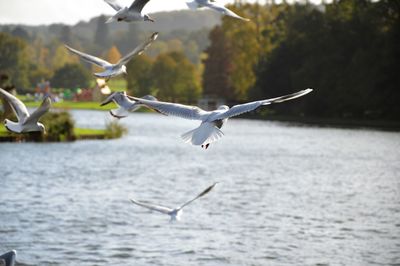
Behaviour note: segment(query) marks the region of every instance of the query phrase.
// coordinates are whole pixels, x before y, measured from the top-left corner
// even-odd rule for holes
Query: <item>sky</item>
[[[114,10],[102,0],[0,0],[0,24],[20,24],[35,25],[50,24],[54,23],[75,24],[80,21],[87,21],[94,17],[98,16],[102,14],[109,15],[113,14]],[[187,9],[186,0],[151,0],[146,6],[143,12],[150,13],[161,11],[167,11],[183,9]],[[133,0],[119,0],[121,4],[130,5]],[[222,4],[232,3],[234,0],[217,0]],[[246,2],[256,2],[256,0],[249,0]],[[265,2],[261,0],[260,2]]]

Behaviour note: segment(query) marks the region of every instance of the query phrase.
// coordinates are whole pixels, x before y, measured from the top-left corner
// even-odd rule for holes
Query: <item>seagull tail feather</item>
[[[203,123],[197,128],[188,132],[184,133],[181,137],[185,143],[190,143],[197,146],[200,145],[209,144],[216,141],[221,138],[224,134],[221,130],[211,123]]]

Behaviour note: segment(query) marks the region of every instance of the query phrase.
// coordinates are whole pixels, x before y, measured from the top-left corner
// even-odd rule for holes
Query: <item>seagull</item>
[[[130,7],[125,7],[118,3],[118,1],[114,0],[103,0],[107,3],[117,12],[115,15],[108,19],[106,23],[110,23],[114,21],[119,21],[117,22],[123,21],[127,22],[138,21],[147,21],[154,22],[154,20],[147,14],[142,14],[142,10],[144,7],[150,0],[136,0],[132,3]]]
[[[15,96],[0,88],[0,93],[8,103],[9,103],[17,117],[18,122],[14,122],[7,119],[6,118],[4,123],[6,128],[10,131],[15,133],[36,132],[45,132],[45,126],[41,123],[37,121],[50,109],[51,103],[50,97],[45,97],[41,105],[30,115],[26,107],[23,102],[16,98]]]
[[[183,208],[199,198],[202,197],[211,191],[218,183],[219,182],[217,182],[207,188],[197,196],[194,198],[188,201],[182,205],[176,208],[171,208],[158,205],[151,204],[135,200],[136,199],[131,199],[132,203],[151,210],[157,211],[162,213],[167,214],[171,217],[170,221],[175,221],[175,220],[179,221],[183,211],[182,210]]]
[[[131,97],[127,95],[125,91],[120,91],[122,92],[115,92],[111,94],[108,98],[101,103],[101,107],[102,106],[106,105],[112,102],[116,103],[119,107],[118,109],[110,110],[110,114],[114,117],[120,119],[127,117],[129,113],[134,112],[138,109],[145,105],[137,103],[136,101],[131,99]],[[142,97],[142,99],[157,101],[156,97],[149,95],[147,95]]]
[[[306,89],[295,93],[275,98],[250,102],[244,104],[236,105],[230,108],[224,104],[214,111],[206,111],[198,107],[166,102],[148,100],[132,97],[137,102],[166,115],[170,115],[192,120],[200,120],[201,124],[199,127],[184,134],[180,137],[187,143],[190,143],[201,147],[207,149],[211,143],[220,139],[225,134],[220,130],[229,118],[254,110],[261,106],[269,105],[275,103],[279,103],[301,97],[311,92],[313,89]]]
[[[1,255],[0,256],[0,262],[4,262],[5,266],[14,266],[15,264],[17,253],[15,250],[13,250]]]
[[[81,57],[86,61],[92,64],[102,67],[106,71],[99,73],[95,73],[94,75],[99,78],[104,78],[107,82],[111,78],[123,74],[127,74],[126,68],[125,64],[126,64],[134,57],[141,54],[151,45],[153,41],[155,41],[158,36],[158,32],[154,32],[151,36],[147,41],[143,43],[138,46],[131,52],[119,60],[116,64],[112,64],[104,60],[94,56],[78,51],[66,45],[65,46],[68,50],[77,55]]]
[[[206,7],[220,13],[224,15],[230,16],[244,21],[250,21],[250,19],[244,18],[238,15],[232,11],[222,5],[218,4],[217,4],[215,0],[195,0],[191,2],[186,2],[186,3],[191,10],[196,10],[200,8]]]

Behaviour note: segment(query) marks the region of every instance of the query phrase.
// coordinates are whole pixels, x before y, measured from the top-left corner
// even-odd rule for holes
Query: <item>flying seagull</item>
[[[171,208],[158,205],[151,204],[135,200],[136,199],[131,199],[132,203],[148,209],[160,212],[169,215],[172,221],[176,220],[180,220],[180,216],[181,216],[183,211],[182,210],[183,208],[199,198],[202,197],[208,193],[219,183],[217,182],[207,188],[197,196],[194,198],[188,201],[182,205],[176,208]]]
[[[116,92],[112,93],[109,97],[102,102],[101,105],[102,106],[106,105],[112,102],[116,103],[119,107],[118,109],[110,110],[110,114],[114,117],[119,119],[127,117],[129,114],[135,111],[144,105],[138,103],[129,96],[127,95],[125,91],[121,91],[123,92]],[[141,98],[154,101],[158,100],[154,97],[150,95],[146,95]]]
[[[120,4],[119,4],[117,0],[103,0],[107,3],[117,12],[115,15],[108,19],[106,23],[110,23],[114,21],[118,21],[118,22],[122,21],[126,22],[139,21],[149,21],[154,22],[154,20],[147,14],[142,14],[142,11],[144,7],[150,0],[136,0],[132,3],[130,7],[125,7]]]
[[[50,97],[46,97],[43,101],[39,108],[38,108],[30,115],[25,105],[18,99],[15,96],[0,88],[0,95],[9,103],[18,119],[18,122],[14,122],[7,119],[6,118],[4,123],[6,128],[10,131],[15,133],[36,132],[45,132],[45,126],[41,123],[37,121],[50,109],[51,103]]]
[[[77,55],[81,57],[86,61],[92,64],[102,67],[106,71],[99,73],[94,73],[95,76],[99,78],[103,78],[107,80],[107,81],[111,78],[123,74],[127,74],[125,65],[134,57],[143,53],[152,43],[157,38],[158,34],[157,32],[154,32],[148,40],[138,46],[131,52],[119,60],[116,64],[112,64],[104,60],[94,56],[78,51],[66,45],[65,46],[68,50]]]
[[[3,262],[5,266],[14,266],[15,264],[17,253],[15,250],[13,250],[1,255],[0,256],[0,262]],[[1,263],[0,264],[2,265]]]
[[[192,120],[200,120],[201,124],[199,127],[186,133],[181,136],[184,142],[194,145],[201,145],[201,147],[207,149],[211,143],[216,141],[222,137],[225,134],[220,130],[229,118],[254,110],[261,106],[269,105],[275,103],[279,103],[301,97],[311,92],[313,89],[307,89],[291,94],[275,98],[251,102],[234,106],[231,108],[225,105],[220,106],[219,108],[213,111],[206,111],[198,107],[158,101],[153,101],[132,97],[135,100],[139,103],[146,105],[148,107],[166,115],[170,115]]]
[[[230,16],[244,21],[250,21],[249,19],[241,17],[232,11],[222,5],[218,4],[217,4],[215,0],[195,0],[191,2],[186,2],[186,3],[190,9],[195,10],[199,9],[200,8],[206,7],[220,13],[224,15]]]

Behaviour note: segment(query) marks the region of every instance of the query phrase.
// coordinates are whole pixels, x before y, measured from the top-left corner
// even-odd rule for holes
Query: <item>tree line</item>
[[[399,77],[400,61],[400,1],[394,0],[371,1],[367,0],[340,0],[318,6],[307,3],[283,4],[269,4],[265,5],[247,4],[236,6],[237,11],[252,19],[252,23],[240,23],[224,18],[222,24],[214,28],[210,34],[211,45],[205,50],[209,56],[204,60],[205,68],[203,79],[204,94],[216,95],[234,102],[272,97],[310,87],[316,89],[313,93],[297,103],[272,107],[275,112],[286,115],[304,115],[317,117],[359,119],[377,119],[398,120],[400,116],[400,81]]]
[[[151,93],[163,100],[194,103],[202,96],[212,96],[225,99],[230,104],[273,97],[311,87],[316,90],[306,98],[289,104],[273,106],[270,110],[278,114],[293,116],[307,116],[333,118],[398,120],[400,116],[400,82],[398,73],[400,48],[400,0],[337,0],[317,6],[306,2],[290,4],[285,1],[279,4],[269,1],[265,4],[237,3],[228,7],[252,20],[248,24],[223,16],[222,22],[210,30],[205,29],[192,32],[176,30],[162,37],[143,55],[132,61],[128,66],[127,82],[130,93],[139,96]],[[0,33],[0,72],[8,74],[16,86],[25,88],[33,85],[41,78],[52,79],[57,86],[66,87],[85,85],[85,80],[90,78],[90,71],[95,71],[75,57],[68,54],[62,44],[66,42],[79,49],[102,56],[111,61],[116,61],[129,50],[132,39],[137,43],[149,34],[140,30],[133,24],[129,24],[127,34],[121,34],[115,39],[103,38],[110,35],[110,29],[103,27],[105,17],[97,19],[98,25],[88,50],[82,49],[82,40],[73,34],[69,26],[56,26],[60,38],[45,42],[38,38],[26,40],[33,37],[16,28],[12,32]],[[81,84],[56,84],[62,80],[74,80],[71,76],[81,75]]]

